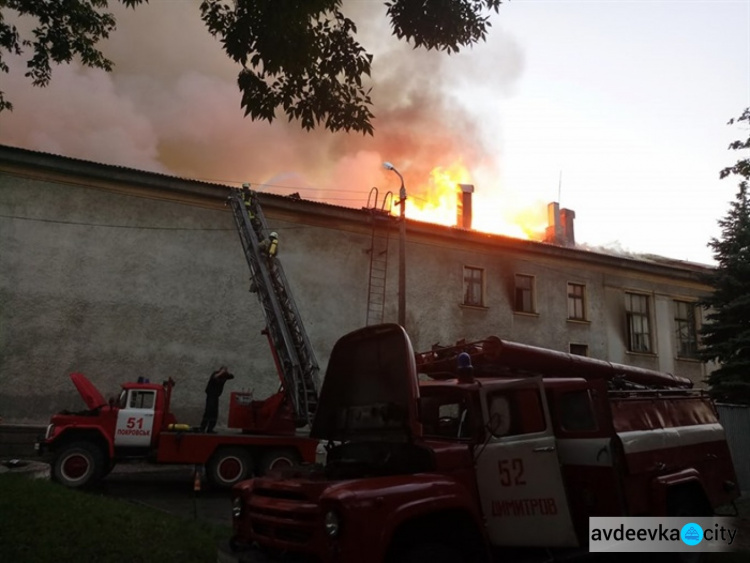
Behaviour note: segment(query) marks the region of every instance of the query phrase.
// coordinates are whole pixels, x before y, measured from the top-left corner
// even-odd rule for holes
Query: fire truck
[[[500,560],[500,552],[534,550],[568,555],[587,550],[589,516],[709,515],[739,495],[730,453],[713,403],[686,378],[510,342],[493,337],[415,354],[404,328],[393,324],[366,327],[342,337],[332,350],[311,435],[327,443],[327,463],[280,470],[233,486],[233,537],[219,547],[218,561],[264,561],[298,555],[303,561],[376,563],[391,562],[464,562]]]
[[[241,190],[233,190],[227,202],[231,207],[251,276],[251,290],[257,294],[265,316],[266,328],[263,332],[268,340],[281,383],[279,391],[264,400],[254,400],[251,393],[231,393],[228,417],[228,431],[212,434],[199,432],[188,424],[180,424],[170,409],[174,381],[170,378],[158,385],[143,378],[123,384],[118,397],[106,401],[98,390],[83,374],[73,373],[71,378],[87,406],[87,410],[76,412],[64,411],[52,417],[45,434],[36,444],[37,450],[51,460],[51,478],[69,487],[83,487],[101,480],[120,461],[143,460],[159,464],[191,464],[202,467],[209,481],[218,486],[227,488],[255,474],[262,474],[276,467],[315,460],[317,443],[303,429],[309,426],[318,404],[318,365],[281,265],[268,243],[272,242],[271,233],[255,192],[246,186]]]

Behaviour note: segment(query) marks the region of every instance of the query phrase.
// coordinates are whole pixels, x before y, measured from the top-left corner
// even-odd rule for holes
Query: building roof
[[[232,186],[108,164],[4,145],[0,145],[0,171],[29,176],[29,170],[34,170],[34,175],[49,175],[90,178],[98,183],[118,184],[169,192],[181,196],[219,201],[224,202]],[[497,250],[504,249],[536,255],[543,255],[651,273],[701,283],[703,275],[711,271],[713,266],[652,255],[618,254],[602,249],[592,249],[585,246],[567,247],[545,242],[520,239],[508,236],[440,225],[407,219],[409,233],[450,239],[462,243],[488,245]],[[364,208],[358,209],[294,197],[260,193],[263,205],[292,214],[332,218],[370,224],[372,210]]]

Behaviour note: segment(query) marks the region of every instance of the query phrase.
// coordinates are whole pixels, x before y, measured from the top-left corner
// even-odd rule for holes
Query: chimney
[[[574,221],[575,217],[575,211],[568,209],[562,209],[560,212],[560,220],[562,225],[563,237],[563,245],[571,247],[575,247]]]
[[[545,242],[556,244],[561,244],[563,233],[560,218],[560,213],[559,204],[556,202],[549,203],[547,208],[548,214],[548,226],[545,232]]]
[[[472,194],[474,191],[474,186],[470,184],[457,184],[461,191],[456,195],[458,196],[457,207],[457,227],[465,229],[471,229],[472,225]]]
[[[574,224],[575,212],[569,209],[560,209],[557,202],[548,203],[548,226],[545,233],[545,242],[559,245],[572,247],[575,246]]]

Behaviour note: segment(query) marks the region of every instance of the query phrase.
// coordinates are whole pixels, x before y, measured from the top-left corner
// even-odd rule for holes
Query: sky
[[[431,175],[438,167],[456,181],[474,184],[475,229],[513,234],[514,223],[541,229],[546,221],[546,204],[552,201],[575,211],[576,242],[586,249],[630,255],[652,254],[707,264],[714,263],[708,241],[721,234],[716,221],[725,215],[738,188],[736,179],[719,180],[719,171],[744,156],[726,149],[732,140],[749,136],[746,130],[726,124],[750,105],[750,0],[510,0],[493,13],[487,40],[455,55],[417,50],[391,36],[382,1],[344,0],[343,11],[359,25],[358,39],[374,57],[371,81],[375,136],[317,130],[308,133],[282,115],[271,124],[244,119],[236,83],[237,68],[200,23],[197,0],[155,0],[132,11],[111,2],[119,27],[101,47],[117,66],[112,74],[82,68],[75,63],[54,68],[51,86],[34,89],[23,75],[23,59],[9,56],[10,75],[0,74],[0,87],[16,108],[0,115],[0,144],[230,185],[248,182],[262,190],[357,208],[367,206],[371,188],[378,187],[379,204],[387,191],[398,193],[399,178],[381,165],[388,160],[403,174],[410,205],[421,207],[437,201],[439,188]]]

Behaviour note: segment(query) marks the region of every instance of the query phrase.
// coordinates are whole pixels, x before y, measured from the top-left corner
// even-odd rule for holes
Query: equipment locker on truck
[[[280,391],[265,400],[255,400],[247,393],[231,393],[227,427],[242,432],[200,433],[185,424],[179,424],[170,409],[172,390],[175,384],[171,378],[161,384],[155,384],[142,380],[124,384],[118,398],[107,402],[83,374],[75,373],[70,376],[88,408],[76,413],[64,411],[53,416],[44,437],[37,442],[39,452],[51,458],[52,478],[70,487],[81,487],[92,484],[107,475],[116,463],[127,460],[143,460],[160,464],[193,464],[205,466],[207,478],[215,485],[227,487],[255,474],[263,474],[276,467],[315,460],[317,442],[298,430],[309,425],[316,410],[318,398],[318,365],[280,262],[265,244],[271,233],[255,193],[246,186],[241,190],[233,190],[228,199],[250,271],[252,289],[259,299],[266,322],[264,333],[268,340],[281,383]]]

